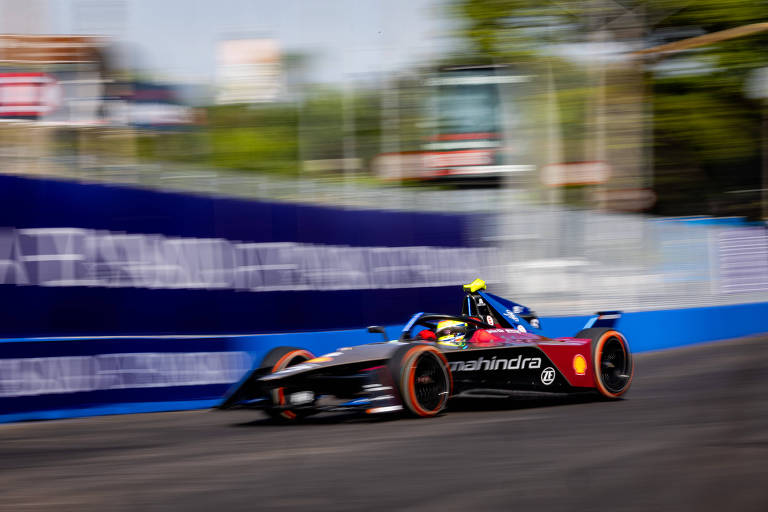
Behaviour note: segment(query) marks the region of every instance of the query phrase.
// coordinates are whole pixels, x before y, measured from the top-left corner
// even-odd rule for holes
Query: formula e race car
[[[269,352],[257,366],[228,391],[220,408],[260,408],[276,419],[293,420],[324,411],[357,411],[370,415],[403,411],[415,416],[430,417],[440,414],[452,396],[508,396],[521,391],[566,393],[587,392],[610,399],[620,398],[629,388],[633,373],[632,357],[626,338],[613,327],[622,314],[618,311],[598,312],[575,337],[549,338],[535,333],[541,326],[536,314],[527,307],[486,292],[484,282],[479,279],[463,287],[466,295],[460,316],[417,312],[405,325],[398,339],[345,348],[317,357],[303,348],[279,347]],[[381,326],[368,327],[369,332],[386,334]]]

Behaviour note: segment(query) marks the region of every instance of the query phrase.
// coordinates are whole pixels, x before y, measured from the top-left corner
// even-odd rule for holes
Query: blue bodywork
[[[478,293],[499,316],[504,318],[508,322],[512,328],[518,328],[521,326],[528,332],[537,332],[541,330],[541,324],[533,311],[526,306],[484,291],[479,291]],[[526,321],[524,317],[531,317],[536,318],[530,322]]]

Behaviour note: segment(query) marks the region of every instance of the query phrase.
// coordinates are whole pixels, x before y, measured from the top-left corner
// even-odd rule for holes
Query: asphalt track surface
[[[182,510],[193,511],[255,510],[450,510],[619,511],[674,510],[767,511],[768,499],[768,338],[751,338],[636,356],[635,382],[625,401],[609,402],[569,399],[522,398],[453,403],[445,416],[426,420],[360,421],[345,417],[319,417],[304,424],[283,426],[261,420],[258,412],[198,411],[133,415],[0,425],[0,511]]]

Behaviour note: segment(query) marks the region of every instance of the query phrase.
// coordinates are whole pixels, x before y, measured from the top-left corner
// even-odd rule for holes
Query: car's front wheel
[[[441,413],[445,408],[452,389],[452,379],[446,358],[440,351],[431,345],[423,344],[409,344],[397,350],[391,359],[389,366],[401,397],[403,405],[407,412],[420,417],[432,417]]]
[[[295,365],[300,364],[314,358],[312,353],[303,349],[292,347],[277,347],[269,352],[262,361],[261,368],[269,368],[271,373],[273,373]],[[310,413],[305,409],[301,410],[286,407],[289,398],[285,388],[280,387],[270,391],[270,397],[272,406],[266,409],[267,414],[274,419],[285,420],[296,420]]]

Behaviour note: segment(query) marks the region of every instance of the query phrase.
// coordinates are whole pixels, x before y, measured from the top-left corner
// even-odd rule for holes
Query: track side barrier
[[[764,333],[768,332],[768,302],[746,304],[624,313],[616,326],[628,337],[633,352],[637,353],[679,347],[699,343],[730,339]],[[550,336],[567,336],[572,335],[581,329],[590,316],[548,317],[542,320],[544,334]]]
[[[235,382],[270,350],[276,346],[291,345],[306,347],[316,353],[329,352],[340,346],[351,345],[380,340],[379,335],[372,335],[364,329],[355,330],[235,336],[184,336],[53,338],[21,338],[0,340],[0,423],[16,421],[207,408],[216,405],[230,385]]]
[[[226,390],[271,349],[282,344],[306,348],[318,355],[342,347],[380,340],[379,335],[367,333],[365,329],[352,330],[237,336],[95,337],[85,338],[24,338],[0,340],[0,422],[207,408],[217,404]],[[768,302],[728,306],[625,313],[617,325],[627,336],[634,352],[665,349],[768,332]],[[542,318],[545,335],[552,336],[570,336],[581,330],[589,316]],[[400,326],[387,327],[389,338],[396,337]]]

